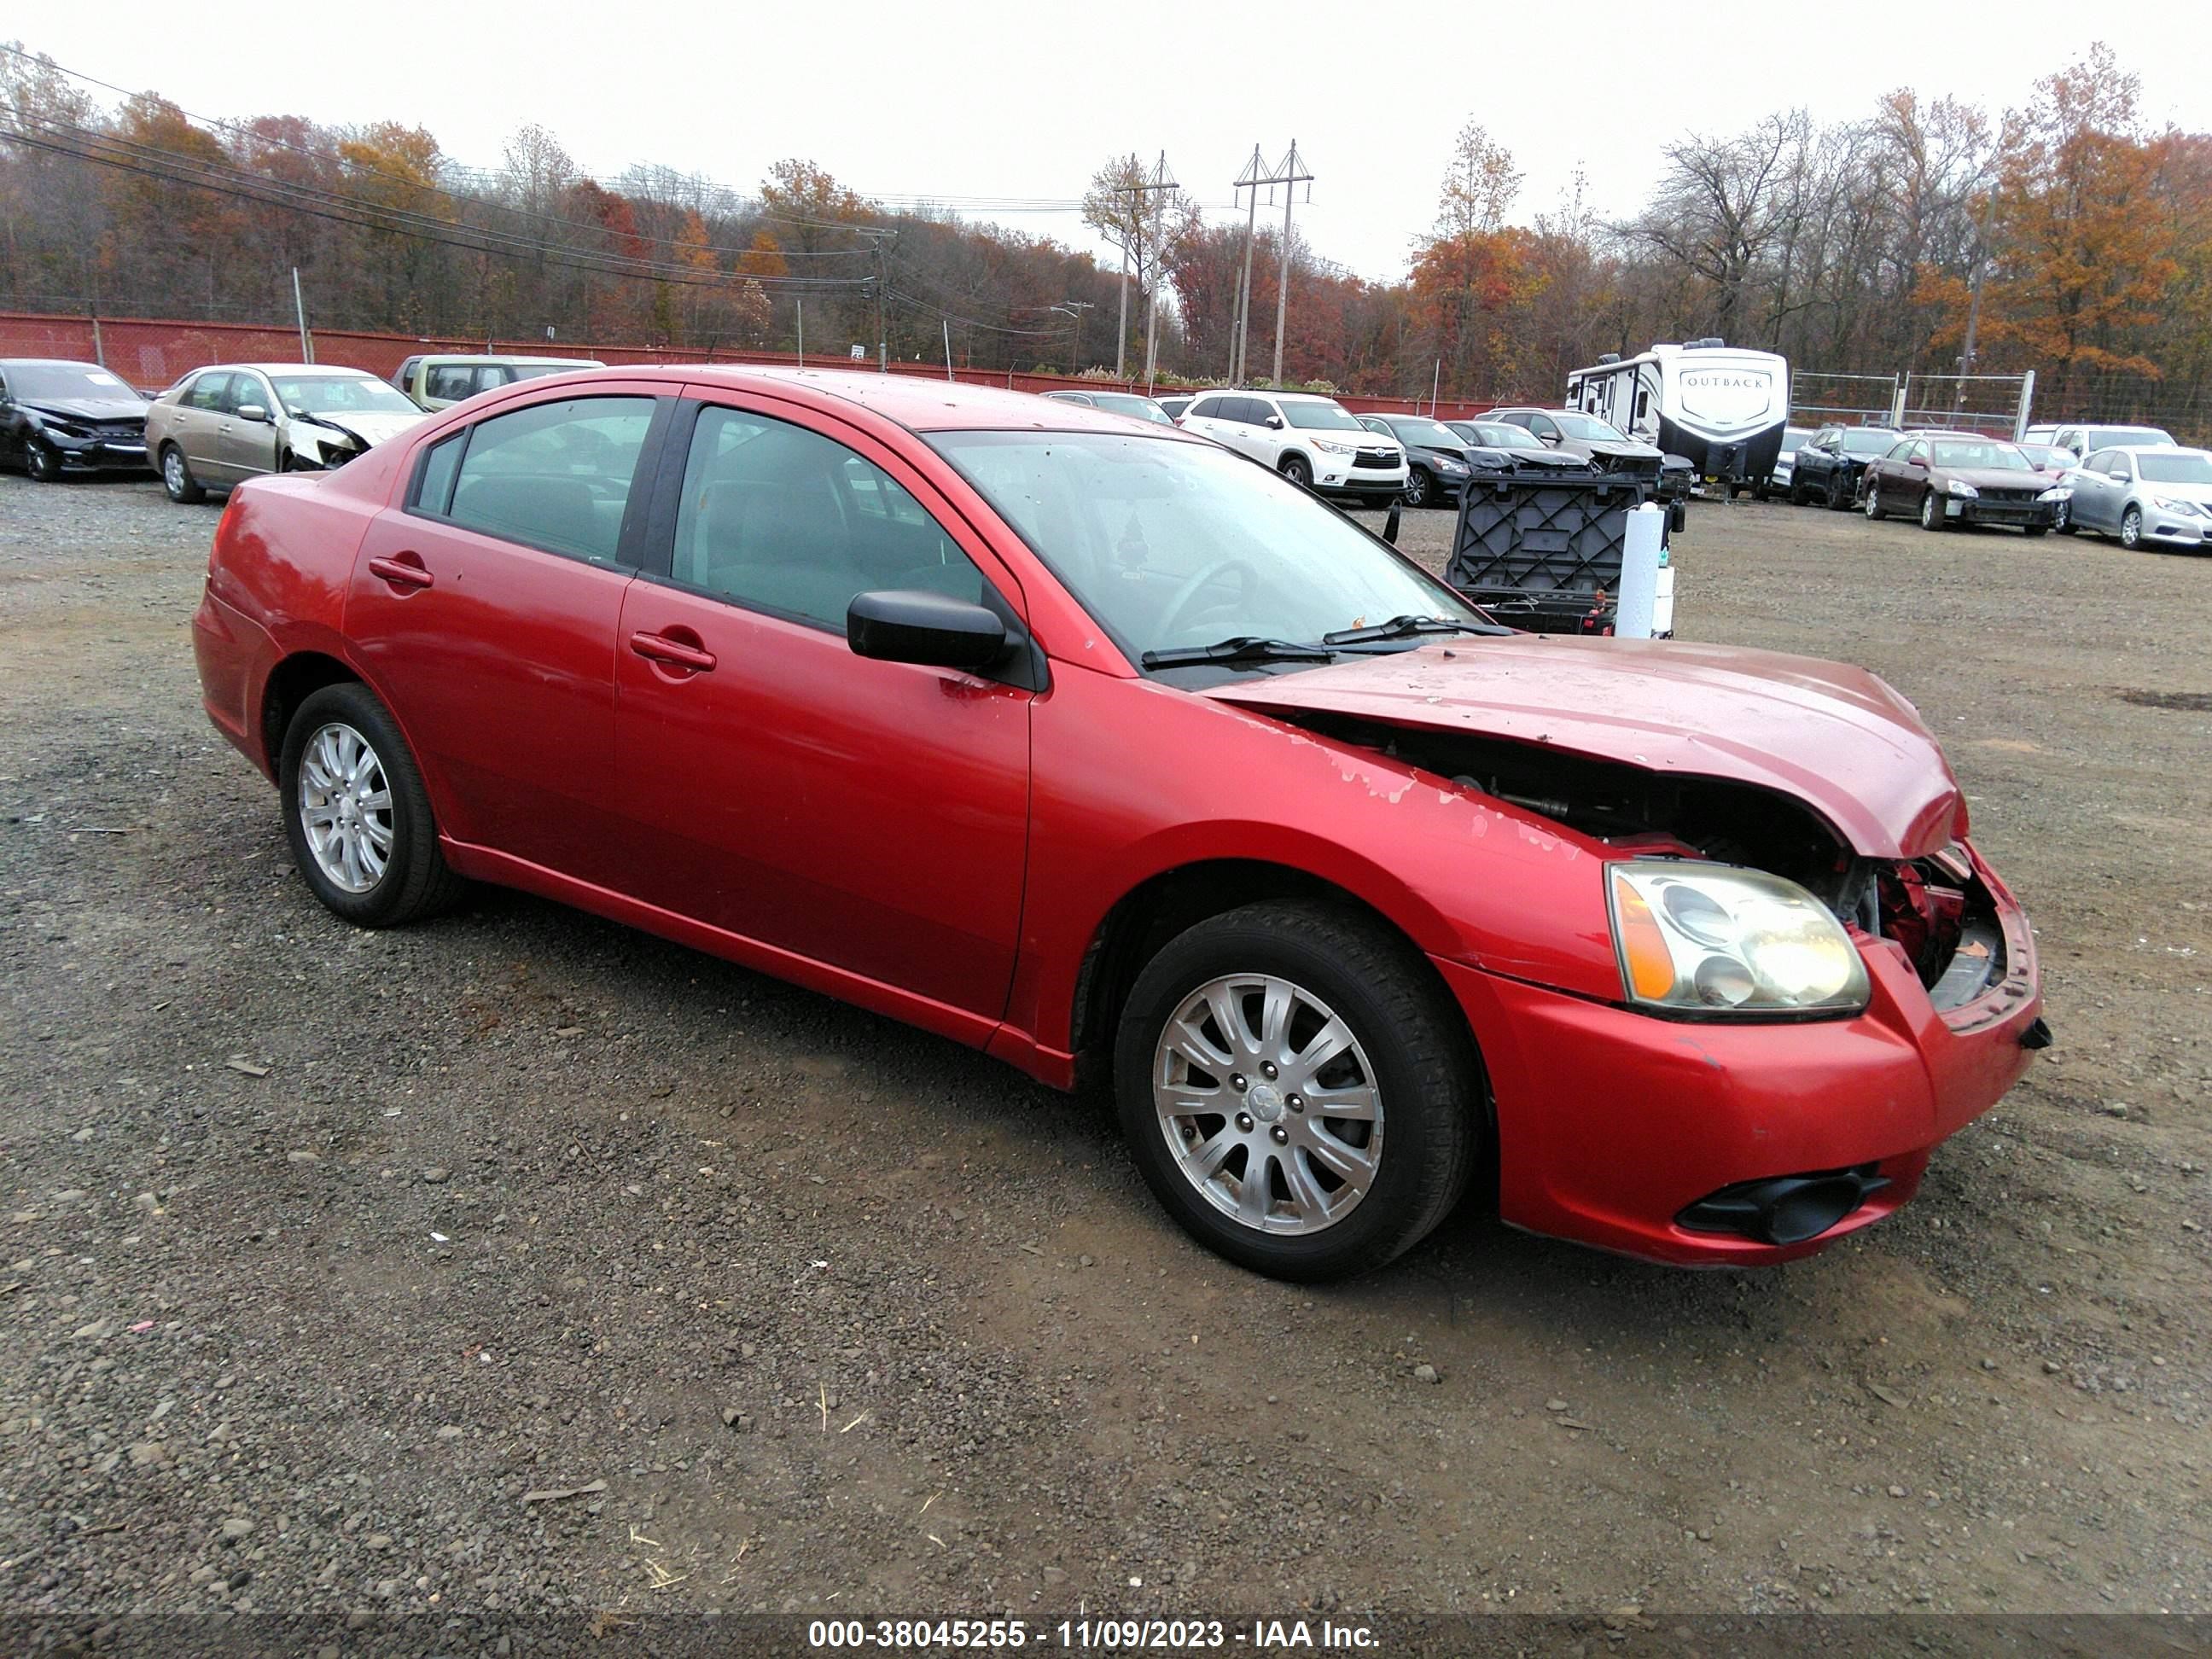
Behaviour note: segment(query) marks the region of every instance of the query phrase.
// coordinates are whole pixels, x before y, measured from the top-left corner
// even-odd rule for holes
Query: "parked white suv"
[[[1225,391],[1201,393],[1184,412],[1177,423],[1268,465],[1300,485],[1321,493],[1385,502],[1402,493],[1409,476],[1405,447],[1395,439],[1370,433],[1348,411],[1330,398],[1304,393]]]

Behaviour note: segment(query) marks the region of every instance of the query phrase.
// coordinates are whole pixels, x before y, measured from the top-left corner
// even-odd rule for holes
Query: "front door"
[[[586,397],[557,395],[492,415],[433,447],[404,500],[374,520],[356,560],[346,623],[370,682],[392,707],[431,782],[445,834],[598,885],[613,884],[623,864],[620,822],[614,814],[614,658],[623,593],[632,582],[646,492],[631,489],[656,414],[672,406],[644,386],[614,384]]]
[[[230,387],[239,377],[227,371],[209,371],[198,375],[179,403],[170,437],[185,456],[195,477],[204,483],[222,483],[231,481],[222,471],[218,449],[218,432],[230,406]]]
[[[632,817],[637,896],[731,933],[988,1018],[1002,1014],[1018,945],[1028,814],[1030,690],[961,671],[865,659],[845,640],[847,607],[860,591],[924,589],[1018,612],[1018,597],[979,540],[905,464],[868,438],[823,416],[736,401],[697,409],[666,547],[625,597],[616,665],[621,804]]]
[[[277,408],[272,388],[258,373],[240,371],[232,374],[232,398],[217,426],[216,455],[226,478],[234,481],[275,471]],[[249,420],[238,414],[239,409],[257,405],[263,412],[263,419]]]

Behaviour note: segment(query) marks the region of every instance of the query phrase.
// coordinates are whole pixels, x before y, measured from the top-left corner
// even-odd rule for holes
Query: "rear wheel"
[[[1945,528],[1945,517],[1942,502],[1934,490],[1930,489],[1923,493],[1920,505],[1918,516],[1921,527],[1925,531],[1939,532]]]
[[[25,448],[26,471],[30,477],[38,482],[49,483],[59,482],[63,474],[59,454],[48,444],[37,438],[27,439]]]
[[[448,908],[463,889],[438,848],[435,822],[420,773],[392,715],[365,686],[349,681],[325,687],[305,699],[289,723],[280,758],[279,776],[287,833],[296,865],[321,902],[339,916],[363,928],[401,926]]]
[[[1464,1192],[1479,1145],[1480,1070],[1462,1017],[1413,950],[1381,924],[1356,912],[1322,904],[1267,902],[1203,921],[1169,942],[1137,977],[1116,1033],[1115,1077],[1120,1115],[1139,1168],[1157,1197],[1193,1237],[1239,1265],[1282,1279],[1316,1281],[1363,1272],[1386,1263],[1429,1232]]]
[[[1283,459],[1279,470],[1285,477],[1301,488],[1310,489],[1311,485],[1311,475],[1309,465],[1302,457],[1292,455]]]
[[[173,501],[181,504],[196,504],[204,500],[204,489],[193,477],[187,461],[175,443],[164,445],[161,453],[161,472],[166,492]]]

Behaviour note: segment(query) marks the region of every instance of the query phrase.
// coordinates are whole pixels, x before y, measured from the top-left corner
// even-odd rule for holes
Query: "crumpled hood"
[[[2046,474],[2014,469],[1990,468],[1954,468],[1939,467],[1935,470],[1948,478],[1965,482],[1979,489],[2040,489],[2053,487],[2054,481]]]
[[[146,419],[150,405],[136,397],[94,398],[20,398],[21,407],[67,420],[96,422]]]
[[[1674,774],[1723,779],[1773,789],[1807,803],[1865,857],[1916,858],[1943,848],[1963,830],[1960,790],[1936,744],[1911,707],[1875,676],[1846,665],[1778,653],[1687,642],[1516,635],[1468,637],[1399,653],[1352,659],[1303,672],[1227,683],[1203,694],[1263,714],[1306,709],[1423,728],[1516,740]]]
[[[356,436],[364,446],[372,446],[390,440],[430,416],[425,412],[344,412],[302,418],[309,430],[337,428]]]

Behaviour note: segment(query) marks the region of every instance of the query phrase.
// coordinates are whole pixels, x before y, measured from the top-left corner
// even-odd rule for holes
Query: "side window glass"
[[[477,389],[477,377],[474,365],[433,365],[426,376],[425,396],[439,399],[461,401],[473,395]]]
[[[447,517],[465,526],[552,551],[593,560],[612,561],[617,553],[623,521],[637,465],[652,419],[654,400],[642,397],[602,397],[544,403],[478,422],[472,428]]]
[[[1187,410],[1186,416],[1203,418],[1218,418],[1229,400],[1221,398],[1206,398],[1200,399]]]
[[[222,373],[208,373],[201,375],[194,381],[191,391],[185,401],[187,407],[216,412],[227,405],[230,375]]]
[[[233,375],[226,407],[227,411],[234,412],[236,409],[247,404],[257,404],[273,412],[272,395],[256,374],[240,373]]]
[[[883,470],[829,438],[794,425],[738,410],[702,409],[692,435],[674,538],[672,575],[675,580],[750,607],[809,621],[843,634],[849,603],[860,592],[919,589],[980,603],[985,592],[982,575],[917,501]]]
[[[417,510],[438,516],[448,515],[456,475],[468,434],[464,430],[440,441],[430,449],[412,503]]]
[[[1532,417],[1529,423],[1531,430],[1540,437],[1558,435],[1559,429],[1555,422],[1545,416],[1540,415]]]

